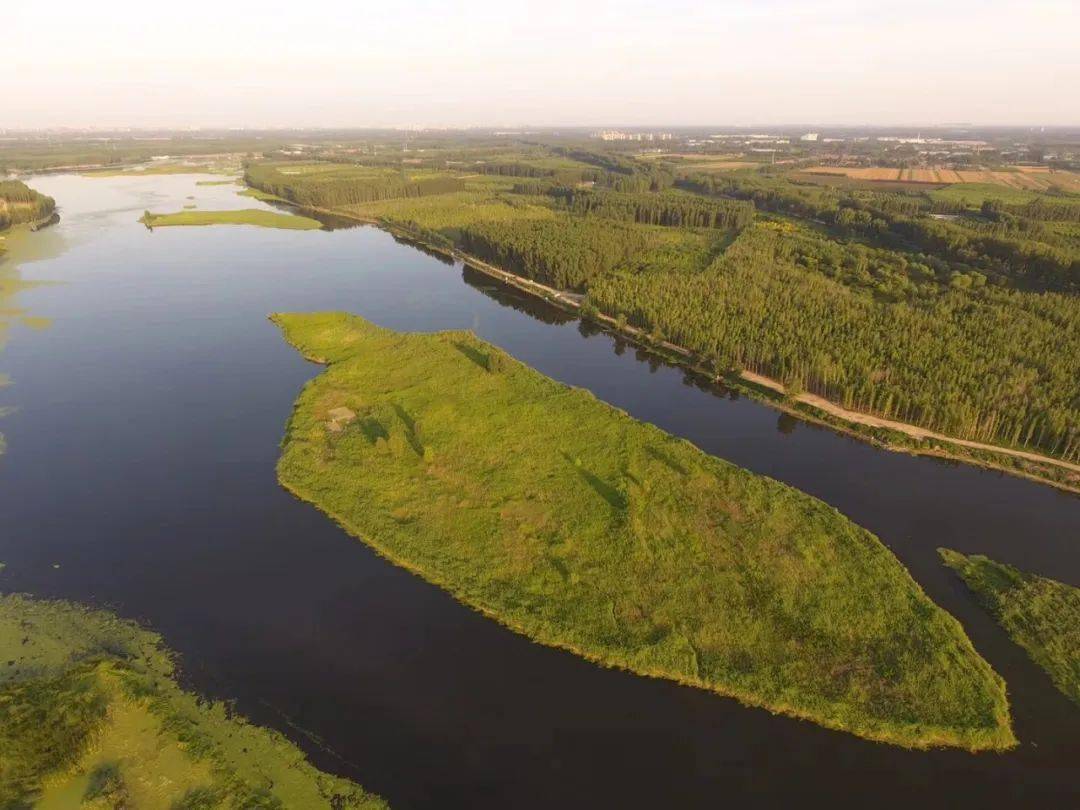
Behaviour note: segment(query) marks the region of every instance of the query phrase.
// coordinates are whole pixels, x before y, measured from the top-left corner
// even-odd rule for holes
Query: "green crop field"
[[[1057,581],[1023,572],[980,555],[967,556],[942,548],[940,552],[946,564],[960,575],[979,600],[1005,629],[1013,640],[1027,651],[1032,659],[1047,672],[1058,689],[1076,703],[1080,704],[1080,589]]]
[[[985,199],[994,199],[1013,204],[1025,204],[1047,196],[1037,192],[1012,188],[1001,184],[981,183],[958,183],[927,192],[930,198],[941,201],[956,202],[971,208],[979,208]],[[1080,195],[1069,195],[1075,196],[1080,200]]]
[[[245,807],[254,808],[386,808],[384,802],[353,783],[315,770],[296,747],[277,733],[249,724],[221,704],[204,701],[176,685],[172,658],[156,635],[111,615],[60,602],[39,601],[16,595],[0,595],[0,807],[175,808]]]
[[[976,652],[958,623],[929,600],[899,562],[876,538],[825,504],[780,483],[733,466],[596,400],[591,394],[553,382],[468,333],[397,334],[343,313],[274,315],[288,340],[307,357],[330,365],[302,391],[288,425],[277,473],[284,486],[322,509],[381,553],[447,589],[462,601],[542,643],[567,648],[595,661],[693,685],[868,738],[912,747],[955,746],[976,750],[1014,746],[1003,682]]]

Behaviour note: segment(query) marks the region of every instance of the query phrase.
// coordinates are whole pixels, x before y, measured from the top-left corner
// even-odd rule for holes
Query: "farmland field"
[[[858,180],[878,182],[897,182],[915,184],[990,184],[1014,189],[1041,192],[1053,190],[1072,192],[1080,191],[1080,174],[1067,171],[1036,171],[1025,167],[1007,171],[979,170],[959,170],[943,168],[835,167],[817,166],[803,170],[806,174],[838,175]]]

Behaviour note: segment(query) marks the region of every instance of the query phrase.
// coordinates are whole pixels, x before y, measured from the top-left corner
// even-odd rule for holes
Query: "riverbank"
[[[385,809],[387,804],[350,781],[317,771],[283,735],[245,722],[222,704],[209,703],[180,688],[176,680],[174,660],[158,636],[118,617],[65,602],[37,600],[18,595],[0,595],[0,806],[201,807],[221,806]]]
[[[1080,465],[1023,450],[950,437],[918,426],[848,409],[806,391],[792,396],[779,380],[744,370],[716,374],[704,359],[688,349],[665,340],[656,341],[644,331],[592,309],[585,309],[585,296],[560,290],[494,266],[456,248],[434,242],[415,230],[392,221],[362,216],[343,210],[301,206],[275,197],[284,204],[313,213],[338,217],[378,227],[394,235],[454,260],[460,261],[501,282],[600,325],[606,331],[687,370],[703,380],[753,397],[780,411],[868,442],[885,450],[959,462],[1039,482],[1073,494],[1080,494]]]

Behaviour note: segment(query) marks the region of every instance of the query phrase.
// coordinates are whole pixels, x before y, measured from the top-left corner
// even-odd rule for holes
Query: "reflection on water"
[[[461,277],[465,284],[483,294],[501,306],[526,314],[535,319],[547,324],[561,325],[577,321],[576,317],[561,308],[535,296],[528,296],[516,288],[498,280],[465,263],[461,269]]]
[[[392,234],[392,238],[399,244],[405,245],[421,252],[445,265],[452,266],[456,264],[455,260],[450,256],[440,251],[435,250],[422,243],[398,234]]]
[[[9,375],[3,371],[2,355],[12,329],[20,326],[32,330],[43,330],[52,324],[51,318],[34,315],[19,305],[16,299],[21,292],[44,283],[40,281],[30,281],[24,278],[19,266],[59,255],[65,249],[65,239],[54,226],[59,222],[59,215],[54,213],[48,222],[32,230],[24,227],[18,227],[1,234],[3,248],[0,252],[0,389],[7,387],[12,381]],[[12,406],[0,406],[0,418],[12,411]],[[5,450],[5,440],[0,433],[0,454]]]

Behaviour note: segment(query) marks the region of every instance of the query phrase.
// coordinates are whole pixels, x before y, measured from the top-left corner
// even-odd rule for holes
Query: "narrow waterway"
[[[229,186],[196,186],[197,175],[128,178],[39,177],[32,184],[61,205],[60,225],[19,239],[5,268],[26,282],[3,305],[18,308],[0,356],[0,372],[12,379],[0,392],[6,450],[0,460],[0,588],[106,606],[155,627],[181,655],[185,677],[200,691],[235,700],[240,711],[295,738],[321,767],[355,778],[398,807],[773,807],[810,801],[885,806],[1077,806],[1080,802],[1080,708],[1070,703],[983,612],[935,554],[940,545],[977,553],[1080,586],[1080,498],[1032,482],[946,462],[894,454],[795,420],[759,403],[715,390],[468,268],[446,263],[371,227],[302,232],[227,226],[147,230],[136,221],[143,211],[261,207]],[[320,369],[302,360],[265,318],[272,311],[348,310],[397,330],[471,329],[536,368],[692,441],[705,450],[819,496],[883,538],[935,601],[961,620],[977,647],[1008,682],[1020,748],[1004,755],[902,751],[770,714],[697,690],[601,668],[525,640],[457,604],[438,589],[389,564],[278,486],[273,472],[284,424],[297,392]]]

